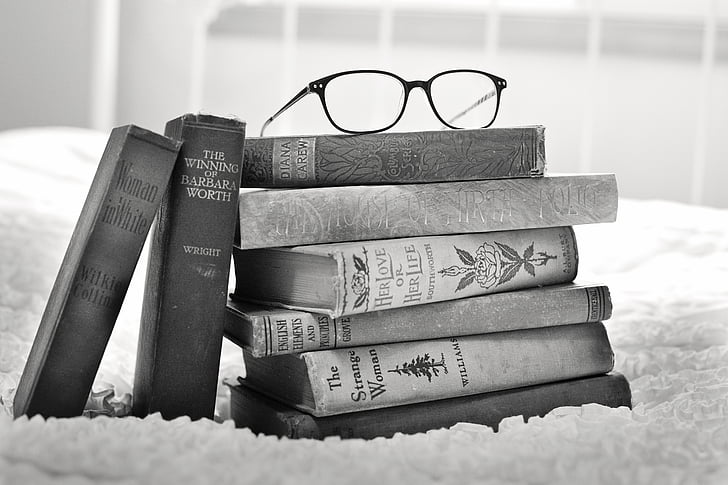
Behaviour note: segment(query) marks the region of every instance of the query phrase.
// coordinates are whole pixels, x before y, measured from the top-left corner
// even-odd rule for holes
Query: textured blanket
[[[254,435],[248,429],[235,429],[228,417],[228,395],[220,385],[216,421],[162,420],[158,415],[141,419],[125,417],[129,410],[146,256],[140,261],[95,382],[86,416],[72,419],[10,418],[12,398],[50,290],[106,140],[106,134],[72,129],[38,129],[0,133],[0,483],[451,483],[702,483],[728,483],[728,211],[657,201],[621,200],[617,223],[576,227],[580,256],[579,281],[609,284],[614,304],[614,315],[606,324],[616,355],[615,369],[625,375],[632,385],[634,409],[610,409],[596,405],[556,409],[543,418],[510,417],[502,422],[498,433],[480,425],[464,424],[423,434],[372,440],[295,441]],[[243,373],[240,353],[233,345],[224,345],[220,379]]]

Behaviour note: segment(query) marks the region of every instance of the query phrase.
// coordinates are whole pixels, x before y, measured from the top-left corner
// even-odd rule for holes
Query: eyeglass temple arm
[[[298,93],[279,110],[264,123],[262,127],[260,133],[261,138],[264,132],[268,125],[272,122],[285,111],[296,103],[306,95],[311,92],[310,87],[311,86],[307,86]]]
[[[451,124],[458,119],[464,116],[475,108],[482,103],[496,95],[497,91],[493,89],[478,99],[472,104],[459,113],[454,116],[450,119],[446,123]]]

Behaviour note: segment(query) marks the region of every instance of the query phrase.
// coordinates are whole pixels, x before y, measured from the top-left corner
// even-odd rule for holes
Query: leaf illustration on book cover
[[[331,181],[345,181],[349,184],[366,181],[374,174],[381,172],[383,164],[379,152],[384,149],[384,141],[366,142],[361,139],[356,139],[352,137],[331,137],[327,141],[330,145],[329,150],[321,152],[321,162],[317,165],[323,179]]]
[[[475,278],[475,274],[472,272],[470,272],[460,280],[457,287],[455,291],[459,291],[465,288],[471,284]]]
[[[466,250],[453,246],[457,255],[464,266],[455,265],[442,269],[438,272],[444,277],[454,277],[462,275],[454,292],[463,290],[474,282],[478,283],[480,287],[487,289],[506,283],[515,277],[522,267],[531,277],[535,277],[535,266],[545,266],[549,260],[557,258],[542,251],[534,258],[534,242],[525,248],[522,255],[509,245],[494,240],[493,244],[485,242],[476,250],[475,255]]]
[[[388,369],[387,373],[395,373],[399,375],[413,376],[418,378],[425,376],[430,383],[433,376],[438,376],[441,371],[447,375],[448,371],[445,361],[444,354],[441,353],[441,359],[436,361],[426,353],[422,356],[418,355],[409,362],[404,362],[400,367],[399,363],[394,369]]]
[[[367,303],[369,292],[369,270],[367,264],[363,259],[356,255],[353,255],[354,267],[356,270],[352,276],[350,285],[352,292],[356,295],[356,299],[353,308],[357,308]],[[366,250],[364,250],[364,256],[366,259]]]
[[[471,266],[475,264],[475,260],[471,254],[466,251],[460,249],[456,247],[455,248],[456,252],[463,264]]]

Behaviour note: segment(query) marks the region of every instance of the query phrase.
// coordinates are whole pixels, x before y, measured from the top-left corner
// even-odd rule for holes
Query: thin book
[[[400,184],[543,176],[545,168],[544,126],[530,126],[481,129],[443,130],[404,132],[389,132],[353,135],[344,134],[248,138],[245,144],[243,186],[268,188],[342,186],[380,184]]]
[[[566,283],[472,297],[434,303],[356,314],[332,319],[326,314],[257,305],[229,298],[225,318],[225,336],[255,357],[385,343],[457,336],[607,320],[611,315],[613,307],[607,285]]]

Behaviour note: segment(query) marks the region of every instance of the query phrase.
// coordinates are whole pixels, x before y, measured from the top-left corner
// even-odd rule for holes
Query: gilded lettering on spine
[[[111,185],[111,190],[100,212],[100,221],[136,235],[145,235],[148,231],[152,220],[148,208],[156,205],[160,191],[160,187],[145,180],[139,174],[134,162],[120,159],[116,178]]]
[[[238,193],[239,187],[238,183],[240,170],[240,164],[234,161],[227,161],[225,152],[220,150],[202,149],[197,156],[184,157],[184,165],[185,171],[179,175],[179,182],[185,189],[184,194],[189,198],[222,202],[232,202]]]
[[[316,137],[286,137],[284,138],[276,138],[273,142],[271,163],[273,183],[283,185],[303,185],[316,181],[315,161],[316,151]]]

